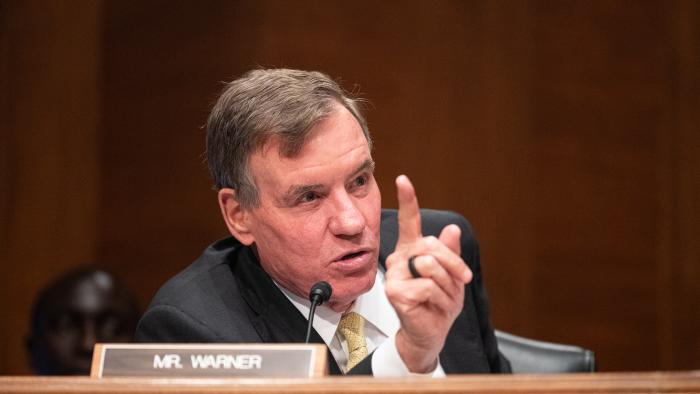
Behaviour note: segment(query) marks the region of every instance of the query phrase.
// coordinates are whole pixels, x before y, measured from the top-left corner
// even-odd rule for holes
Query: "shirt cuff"
[[[396,377],[415,376],[432,377],[434,378],[445,377],[445,373],[440,364],[439,357],[436,367],[432,372],[424,373],[414,373],[410,372],[398,353],[395,340],[395,334],[393,334],[382,343],[372,354],[371,364],[373,377]]]

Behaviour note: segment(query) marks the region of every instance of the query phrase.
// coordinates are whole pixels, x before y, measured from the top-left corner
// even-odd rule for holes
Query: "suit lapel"
[[[308,321],[280,290],[262,268],[250,248],[243,247],[238,259],[231,265],[243,298],[250,308],[249,318],[264,343],[304,343]],[[342,373],[328,349],[328,361],[330,374],[337,375]],[[322,338],[313,328],[309,342],[313,343],[324,344]]]
[[[379,262],[382,268],[386,269],[386,259],[390,254],[394,252],[398,238],[398,224],[395,210],[387,210],[383,209],[381,212],[380,233],[380,239]]]
[[[480,332],[475,328],[479,326],[475,316],[468,316],[468,307],[462,311],[453,324],[447,336],[444,347],[440,353],[440,362],[445,372],[449,374],[458,373],[491,373],[489,363],[483,348]],[[466,305],[473,305],[470,301],[465,300]]]

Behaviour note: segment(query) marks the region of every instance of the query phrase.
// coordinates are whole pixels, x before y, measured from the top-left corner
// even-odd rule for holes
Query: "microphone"
[[[311,306],[308,318],[308,323],[305,343],[309,343],[310,336],[313,325],[313,321],[315,310],[317,305],[321,305],[330,299],[332,292],[332,288],[330,284],[324,281],[319,281],[313,285],[310,291],[309,295],[309,299],[311,302]]]

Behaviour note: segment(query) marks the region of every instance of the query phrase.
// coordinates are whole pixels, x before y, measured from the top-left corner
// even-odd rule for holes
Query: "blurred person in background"
[[[99,343],[110,343],[131,342],[139,314],[138,308],[134,298],[128,289],[109,272],[90,266],[74,268],[58,277],[39,293],[32,309],[30,332],[25,342],[32,370],[38,375],[88,375],[90,371],[94,344]]]

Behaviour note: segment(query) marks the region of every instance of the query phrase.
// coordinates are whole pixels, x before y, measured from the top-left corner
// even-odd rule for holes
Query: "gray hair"
[[[206,149],[208,166],[216,189],[231,188],[236,190],[236,199],[244,208],[259,207],[259,194],[249,168],[249,159],[252,154],[263,147],[274,136],[280,138],[280,154],[286,157],[293,157],[298,154],[304,145],[309,131],[316,124],[333,113],[335,103],[341,104],[357,119],[371,148],[372,142],[366,122],[359,109],[359,99],[351,97],[334,81],[324,73],[286,69],[251,70],[240,78],[227,84],[212,110],[207,122]]]

